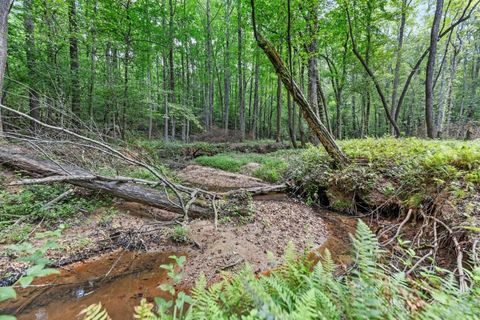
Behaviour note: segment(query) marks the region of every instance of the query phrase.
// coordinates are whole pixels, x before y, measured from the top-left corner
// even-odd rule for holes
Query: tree
[[[320,120],[317,115],[308,102],[300,89],[293,79],[292,75],[288,70],[279,54],[270,42],[263,37],[257,29],[255,13],[255,5],[254,0],[251,0],[252,14],[252,21],[254,34],[257,44],[264,52],[269,59],[285,87],[291,94],[293,98],[298,104],[307,123],[316,136],[320,141],[328,153],[339,166],[344,165],[348,162],[347,158],[338,146],[330,133],[325,126]]]
[[[8,16],[10,9],[11,4],[10,0],[0,1],[0,103],[3,103],[3,88],[5,69],[6,71],[7,53],[8,21]],[[2,139],[4,130],[3,125],[2,113],[0,109],[0,139]]]
[[[24,17],[25,37],[26,55],[27,67],[32,79],[29,83],[28,92],[29,90],[29,108],[30,116],[35,119],[39,119],[40,116],[38,92],[34,86],[34,82],[36,70],[36,54],[35,41],[34,30],[35,28],[33,15],[32,10],[32,0],[25,0],[23,5],[24,7]],[[31,129],[35,132],[37,126],[35,122],[31,122]]]
[[[70,56],[71,90],[71,105],[73,113],[80,117],[80,92],[79,69],[78,46],[78,38],[77,40],[78,28],[77,17],[76,0],[69,0],[69,30],[70,34],[69,43]]]
[[[433,86],[435,67],[435,63],[437,50],[437,46],[439,34],[440,22],[442,17],[443,7],[443,0],[436,0],[436,8],[431,30],[430,39],[429,51],[426,70],[425,91],[425,118],[427,129],[427,133],[428,137],[432,139],[436,137],[436,130],[434,122],[433,113]]]

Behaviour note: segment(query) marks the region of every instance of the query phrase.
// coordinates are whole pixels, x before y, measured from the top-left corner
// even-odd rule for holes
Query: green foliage
[[[172,240],[178,243],[186,243],[190,242],[189,234],[189,230],[188,227],[181,225],[175,225],[171,230],[171,234],[170,236]]]
[[[84,309],[80,312],[80,315],[83,315],[83,320],[111,320],[106,310],[102,307],[101,303],[97,303],[99,304],[93,304],[88,307]]]
[[[225,275],[224,279],[208,287],[204,276],[199,277],[191,297],[181,292],[177,293],[171,284],[163,284],[161,289],[168,292],[173,296],[177,294],[174,300],[155,299],[157,306],[157,313],[153,310],[152,305],[142,301],[136,312],[136,319],[317,319],[450,319],[477,319],[480,314],[480,270],[476,269],[469,273],[471,284],[465,291],[461,291],[453,273],[445,270],[427,268],[421,270],[419,277],[415,279],[407,278],[403,272],[398,272],[388,264],[384,253],[381,249],[375,236],[363,222],[359,220],[356,233],[352,238],[355,260],[352,268],[339,274],[336,269],[329,252],[316,265],[304,255],[298,257],[292,247],[287,248],[285,256],[285,264],[268,275],[257,277],[249,266],[234,276]],[[163,265],[173,282],[177,283],[182,279],[176,274],[174,265]],[[185,262],[184,257],[172,257],[181,268]],[[191,306],[187,310],[184,309],[186,302]]]
[[[25,222],[43,219],[49,221],[54,221],[72,216],[79,213],[79,211],[92,211],[104,203],[96,198],[90,199],[72,196],[59,202],[47,207],[46,204],[66,191],[66,187],[59,185],[38,185],[36,186],[30,186],[16,193],[11,193],[4,190],[0,189],[0,225],[7,226],[14,223],[20,219]],[[12,240],[18,239],[18,236],[13,236]]]
[[[48,250],[57,249],[60,247],[54,240],[60,236],[64,226],[62,225],[56,230],[36,234],[36,239],[42,241],[40,245],[35,247],[30,242],[25,242],[18,244],[9,246],[8,250],[18,256],[17,260],[28,264],[29,266],[20,278],[16,281],[15,285],[20,286],[24,288],[29,286],[35,278],[60,273],[57,269],[49,268],[46,266],[52,262],[44,257]],[[16,299],[16,293],[13,287],[0,287],[0,302],[10,299]],[[0,319],[4,320],[11,319],[15,319],[15,317],[6,315],[0,315]]]
[[[256,177],[265,181],[274,183],[283,179],[283,176],[288,166],[286,160],[283,159],[280,152],[276,152],[274,153],[266,154],[244,153],[225,153],[212,156],[202,156],[195,159],[195,162],[201,165],[215,168],[231,172],[243,172],[243,167],[249,163],[258,163],[260,166],[252,171],[251,174]]]

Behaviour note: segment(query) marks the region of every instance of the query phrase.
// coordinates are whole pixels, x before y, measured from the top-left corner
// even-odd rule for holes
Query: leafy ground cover
[[[268,182],[279,182],[283,177],[288,165],[284,157],[290,152],[282,150],[277,152],[265,154],[245,153],[224,153],[211,156],[202,156],[195,159],[194,161],[198,164],[223,170],[231,172],[240,172],[249,171],[244,167],[251,162],[259,165],[251,169],[251,174],[256,177]]]

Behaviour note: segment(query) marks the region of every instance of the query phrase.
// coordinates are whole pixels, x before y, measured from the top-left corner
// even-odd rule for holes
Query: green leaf
[[[45,268],[45,265],[41,264],[39,265],[35,265],[28,269],[27,268],[26,274],[30,276],[37,277],[41,277],[46,276],[52,274],[57,274],[61,273],[57,270],[52,268]]]
[[[18,281],[22,287],[23,288],[28,287],[26,286],[30,285],[33,280],[33,276],[22,276]]]
[[[11,287],[0,287],[0,302],[3,301],[10,299],[14,299],[16,298],[16,294],[15,290]]]
[[[14,316],[10,315],[0,315],[0,320],[15,320],[18,319]]]

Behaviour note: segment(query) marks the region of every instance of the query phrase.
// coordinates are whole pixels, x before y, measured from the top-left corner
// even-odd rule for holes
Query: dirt
[[[138,305],[142,297],[159,297],[168,298],[170,295],[157,288],[160,284],[168,282],[166,270],[158,267],[161,265],[173,262],[169,257],[172,253],[154,253],[132,252],[117,250],[116,251],[95,257],[88,260],[74,263],[60,269],[60,274],[48,276],[35,281],[31,287],[24,289],[17,289],[17,299],[2,305],[2,311],[8,313],[16,315],[18,320],[43,319],[53,320],[76,319],[79,312],[90,305],[100,301],[107,310],[112,319],[124,319],[133,314],[134,306]]]
[[[187,255],[182,288],[192,287],[196,279],[203,273],[210,283],[219,280],[223,272],[233,272],[243,267],[247,262],[257,274],[271,269],[281,263],[286,248],[290,242],[298,251],[322,252],[327,246],[339,262],[349,263],[347,233],[352,232],[351,223],[339,228],[338,224],[343,222],[333,213],[313,208],[285,195],[276,194],[257,197],[253,200],[251,216],[242,217],[234,215],[220,217],[217,229],[211,220],[193,220],[187,225],[189,243],[177,243],[172,240],[172,226],[164,224],[177,216],[172,213],[129,202],[120,202],[115,205],[119,213],[109,216],[101,210],[68,222],[69,227],[58,240],[64,250],[56,250],[48,253],[49,258],[64,266],[60,277],[52,276],[37,280],[36,284],[48,290],[39,295],[30,289],[21,292],[21,298],[12,305],[0,305],[0,309],[7,308],[18,315],[20,319],[73,319],[77,312],[89,304],[100,301],[107,306],[113,319],[131,318],[131,310],[139,301],[141,294],[150,299],[161,294],[156,288],[165,279],[164,274],[156,267],[165,262],[170,254]],[[267,185],[257,179],[239,174],[233,174],[198,166],[190,166],[181,172],[184,179],[209,187],[234,188]],[[13,254],[0,256],[0,271],[17,274],[25,269],[25,265],[17,263]],[[87,295],[75,296],[79,289],[93,293]],[[120,262],[115,263],[118,256],[118,249],[123,247]],[[65,309],[71,310],[71,317],[65,317]],[[5,253],[5,246],[0,246],[0,251]],[[56,286],[41,286],[52,283]],[[111,268],[110,276],[105,276]]]
[[[212,191],[223,191],[241,188],[246,188],[266,186],[268,184],[259,179],[246,175],[228,172],[208,167],[196,165],[190,165],[177,173],[179,177],[189,184],[203,188]]]

